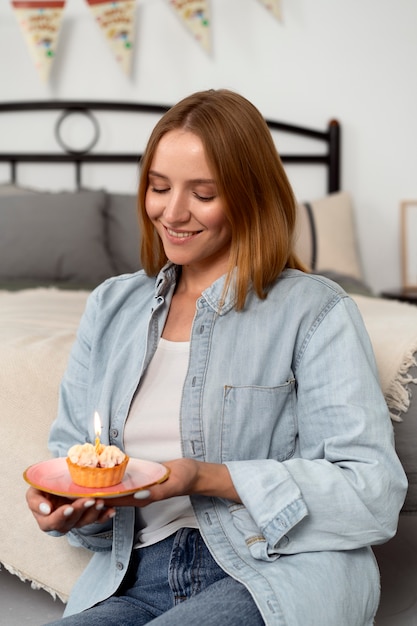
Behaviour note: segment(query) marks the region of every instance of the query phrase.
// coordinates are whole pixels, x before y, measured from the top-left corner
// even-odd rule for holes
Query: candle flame
[[[95,411],[94,416],[94,427],[95,433],[97,437],[100,437],[102,428],[101,421],[100,417],[97,411]]]

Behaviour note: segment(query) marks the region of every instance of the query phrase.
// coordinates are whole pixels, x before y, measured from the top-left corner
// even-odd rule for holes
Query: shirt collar
[[[226,275],[223,275],[205,290],[203,292],[201,296],[214,311],[219,315],[223,315],[230,311],[235,306],[234,287],[234,276],[227,292],[223,298],[223,292],[226,279]],[[166,296],[173,285],[177,281],[180,269],[180,267],[169,261],[160,271],[156,277],[155,288],[155,297]]]

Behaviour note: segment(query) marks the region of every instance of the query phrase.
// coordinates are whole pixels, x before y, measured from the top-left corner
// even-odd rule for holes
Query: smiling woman
[[[50,431],[49,448],[60,457],[75,443],[94,440],[94,433],[84,417],[98,410],[103,423],[101,443],[117,445],[132,459],[158,460],[170,471],[167,480],[133,494],[120,494],[109,502],[97,497],[71,500],[30,487],[26,497],[41,530],[68,534],[72,544],[84,546],[95,553],[73,590],[65,613],[66,626],[157,624],[161,626],[194,626],[197,617],[206,626],[237,625],[372,626],[379,601],[379,572],[370,546],[393,537],[406,490],[406,477],[393,447],[391,419],[380,387],[371,344],[357,306],[341,287],[326,278],[305,272],[294,251],[296,208],[293,193],[265,121],[257,109],[243,97],[225,90],[194,93],[170,109],[154,127],[142,160],[138,200],[142,226],[142,271],[115,277],[103,282],[89,297],[61,385],[59,411]]]
[[[201,293],[218,278],[228,271],[231,236],[231,225],[225,211],[225,201],[219,194],[214,173],[208,165],[203,144],[199,137],[191,132],[180,130],[173,130],[164,135],[156,149],[149,173],[149,183],[145,198],[146,212],[158,232],[167,258],[175,264],[182,266],[181,278],[176,292],[187,291],[193,293]]]
[[[150,173],[154,168],[154,157],[176,132],[172,142],[175,149],[179,133],[190,134],[201,140],[201,145],[189,146],[188,164],[192,171],[196,171],[194,159],[200,149],[204,152],[200,157],[203,170],[195,175],[196,180],[201,179],[204,170],[215,182],[217,195],[221,199],[223,210],[231,228],[230,252],[227,265],[226,291],[234,275],[237,309],[243,308],[250,284],[260,298],[264,298],[271,284],[285,267],[306,269],[293,251],[293,239],[296,217],[296,204],[293,192],[284,170],[268,127],[259,111],[247,100],[232,92],[224,90],[196,93],[177,104],[156,125],[143,158],[139,197],[143,230],[146,234],[142,241],[142,262],[148,274],[155,274],[167,259],[163,239],[155,241],[152,236],[153,226],[148,220],[146,205]],[[217,108],[216,116],[212,114],[211,107],[215,104]],[[233,106],[233,116],[229,113]],[[174,154],[174,161],[179,157]]]

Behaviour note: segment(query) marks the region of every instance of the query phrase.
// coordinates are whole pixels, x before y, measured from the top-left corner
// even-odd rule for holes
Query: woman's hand
[[[112,499],[112,506],[135,506],[142,507],[154,502],[168,499],[177,496],[192,495],[194,494],[226,498],[240,503],[240,499],[235,489],[226,465],[201,462],[186,458],[175,460],[163,463],[170,471],[168,478],[163,482],[146,489],[139,491],[133,495]]]
[[[78,528],[95,522],[99,523],[103,523],[112,518],[115,514],[115,508],[106,508],[104,499],[82,498],[71,500],[42,492],[30,486],[26,493],[26,499],[29,507],[39,526],[42,531],[57,531],[61,533],[65,533],[74,528]]]
[[[235,490],[226,465],[207,463],[184,458],[163,463],[170,471],[168,479],[161,483],[128,496],[123,496],[109,500],[89,498],[82,498],[71,500],[43,492],[31,487],[27,490],[26,498],[28,505],[42,531],[57,531],[61,533],[65,533],[74,528],[79,528],[94,523],[105,523],[115,515],[115,506],[133,506],[142,507],[154,502],[168,499],[177,496],[197,494],[225,498],[239,502],[239,497]]]

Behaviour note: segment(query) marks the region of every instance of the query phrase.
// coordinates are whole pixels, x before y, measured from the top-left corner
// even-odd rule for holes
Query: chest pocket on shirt
[[[291,379],[284,384],[273,387],[243,386],[225,386],[223,401],[221,442],[221,455],[222,461],[262,458],[271,458],[281,461],[288,459],[294,453],[297,429],[296,422],[296,391],[295,380]]]

